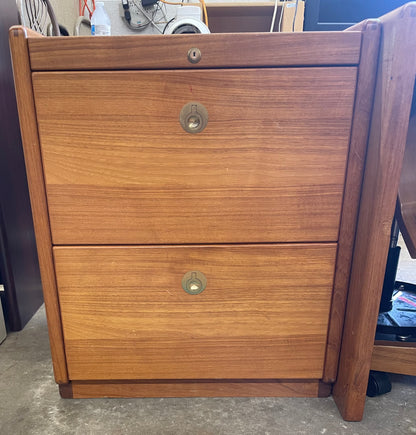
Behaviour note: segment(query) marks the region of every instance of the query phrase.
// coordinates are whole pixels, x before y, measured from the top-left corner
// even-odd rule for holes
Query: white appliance
[[[193,34],[197,33],[206,34],[210,33],[209,28],[202,22],[201,17],[201,8],[197,6],[184,6],[178,8],[176,17],[168,26],[164,33],[167,34]]]

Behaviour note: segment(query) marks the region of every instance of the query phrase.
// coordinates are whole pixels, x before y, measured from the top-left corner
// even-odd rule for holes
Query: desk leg
[[[416,3],[410,3],[380,18],[382,29],[382,40],[366,163],[349,289],[337,381],[334,387],[334,398],[344,419],[354,421],[361,420],[363,414],[380,300],[389,245],[391,223],[393,218],[408,128],[410,110],[415,81],[416,65],[416,37],[413,32],[416,25]]]

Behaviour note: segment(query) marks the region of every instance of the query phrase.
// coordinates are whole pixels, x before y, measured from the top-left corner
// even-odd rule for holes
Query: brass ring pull
[[[199,294],[205,289],[207,284],[207,280],[205,276],[202,272],[196,271],[190,271],[185,274],[182,279],[182,287],[188,294],[195,295]]]
[[[194,134],[199,133],[204,130],[208,122],[208,111],[201,103],[197,102],[190,102],[185,105],[181,110],[179,119],[182,127],[186,132]]]

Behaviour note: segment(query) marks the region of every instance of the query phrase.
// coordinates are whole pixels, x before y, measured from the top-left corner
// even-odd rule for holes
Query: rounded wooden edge
[[[372,19],[367,19],[360,22],[351,26],[344,30],[348,32],[353,31],[365,32],[368,31],[378,30],[381,25],[381,21],[379,19],[375,18],[370,18]]]
[[[368,19],[364,21],[362,30],[363,32],[370,31],[378,31],[381,27],[381,21],[378,19]]]
[[[19,37],[23,36],[24,38],[35,37],[35,38],[44,37],[43,35],[37,32],[25,27],[21,25],[15,25],[9,28],[9,36],[18,37]]]

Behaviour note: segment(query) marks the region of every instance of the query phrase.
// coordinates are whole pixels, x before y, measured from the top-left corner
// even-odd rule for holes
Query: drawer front
[[[336,251],[336,244],[311,244],[307,245],[259,245],[168,247],[54,247],[54,254],[67,360],[70,380],[137,379],[263,379],[280,378],[319,379],[322,375]],[[183,290],[182,281],[185,274],[192,271],[203,273],[206,278],[206,287],[200,294],[190,294]]]
[[[337,241],[356,78],[356,67],[229,70],[112,72],[33,73],[33,81],[52,234],[54,244],[154,244]],[[184,131],[178,119],[184,104],[194,101],[203,104],[208,112],[208,124],[202,132],[193,134]]]

